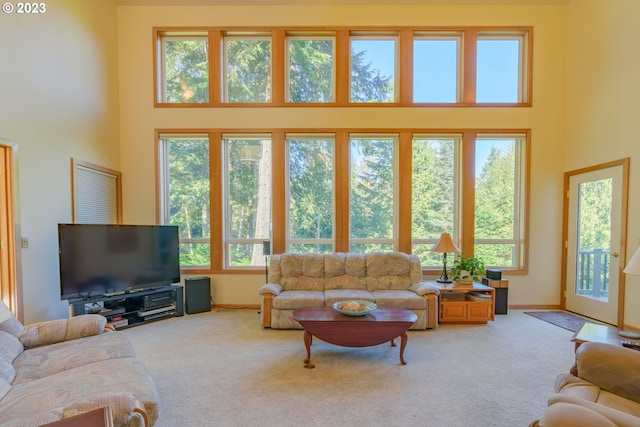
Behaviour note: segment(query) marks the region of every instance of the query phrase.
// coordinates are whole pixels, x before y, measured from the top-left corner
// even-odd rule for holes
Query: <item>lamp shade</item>
[[[442,233],[440,239],[437,244],[433,246],[431,250],[434,252],[443,253],[453,252],[454,253],[460,253],[461,251],[454,242],[453,242],[449,233]],[[640,258],[639,263],[640,265]]]
[[[634,275],[640,275],[640,248],[638,248],[628,263],[623,271],[624,273]]]

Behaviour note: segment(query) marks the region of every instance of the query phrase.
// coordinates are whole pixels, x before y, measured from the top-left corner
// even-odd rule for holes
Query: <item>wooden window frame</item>
[[[152,29],[153,53],[154,108],[204,108],[217,107],[236,108],[257,107],[262,108],[285,107],[305,108],[312,107],[389,107],[393,106],[408,107],[416,106],[440,108],[445,107],[532,107],[533,57],[533,26],[459,27],[442,27],[250,27],[156,27]],[[222,51],[221,42],[227,33],[271,35],[272,77],[271,103],[229,103],[222,99]],[[402,65],[396,74],[397,102],[389,103],[350,102],[350,34],[398,34],[397,51],[397,63]],[[334,87],[333,102],[315,103],[299,103],[287,102],[286,54],[287,38],[291,35],[329,35],[335,38],[334,75]],[[162,38],[169,35],[207,35],[209,52],[209,103],[163,103],[159,85],[164,79],[161,73],[162,66]],[[458,79],[460,87],[457,103],[413,103],[413,39],[423,34],[447,34],[458,34],[461,40]],[[500,35],[512,37],[519,35],[522,39],[523,52],[521,56],[521,88],[523,99],[514,103],[476,103],[476,67],[477,41],[479,37]]]
[[[456,134],[461,136],[461,156],[457,166],[460,204],[457,209],[459,213],[459,246],[466,256],[474,256],[475,154],[475,141],[478,135],[512,136],[517,135],[524,139],[522,170],[520,174],[523,180],[520,185],[523,192],[520,207],[521,218],[519,244],[522,249],[521,265],[513,269],[502,269],[512,275],[528,274],[529,193],[531,134],[530,129],[477,129],[365,128],[341,129],[275,128],[245,129],[232,128],[228,129],[156,129],[156,147],[161,134],[208,134],[210,143],[210,182],[223,182],[223,134],[271,134],[272,159],[271,253],[282,253],[287,250],[286,165],[287,160],[285,139],[287,134],[335,135],[334,158],[334,235],[336,252],[349,252],[349,225],[350,135],[397,135],[396,216],[395,250],[407,253],[412,253],[411,225],[412,157],[411,143],[414,135]],[[265,274],[260,268],[229,268],[224,265],[225,230],[223,214],[225,196],[222,186],[210,190],[211,203],[211,268],[182,268],[183,274]],[[438,275],[442,270],[432,268],[423,270],[425,274]],[[160,183],[162,179],[162,172],[158,166],[156,183]]]

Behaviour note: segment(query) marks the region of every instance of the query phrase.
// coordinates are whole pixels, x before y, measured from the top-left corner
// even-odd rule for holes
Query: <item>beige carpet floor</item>
[[[399,363],[399,348],[385,344],[367,348],[343,348],[314,339],[311,358],[315,369],[304,369],[303,331],[262,329],[257,310],[220,310],[158,321],[122,331],[132,342],[153,377],[160,396],[160,416],[157,427],[192,426],[486,426],[526,426],[543,413],[557,373],[569,371],[574,359],[573,333],[515,310],[485,325],[442,325],[436,330],[410,331],[405,356],[406,366]]]

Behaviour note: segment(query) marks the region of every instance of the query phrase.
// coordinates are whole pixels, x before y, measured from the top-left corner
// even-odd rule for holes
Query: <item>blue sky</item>
[[[457,39],[415,39],[414,44],[414,100],[418,102],[456,102],[458,56]],[[479,40],[477,46],[477,102],[518,102],[518,74],[519,42],[515,40]],[[378,68],[383,76],[395,77],[395,41],[388,39],[371,40],[353,39],[351,47],[354,52],[365,51],[365,62],[370,62],[374,68]]]

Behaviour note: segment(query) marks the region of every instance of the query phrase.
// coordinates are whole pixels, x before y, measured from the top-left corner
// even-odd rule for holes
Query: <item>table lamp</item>
[[[431,250],[438,253],[443,253],[443,271],[441,277],[436,282],[443,283],[452,283],[452,280],[448,277],[447,272],[447,253],[451,252],[456,253],[460,253],[461,251],[455,244],[452,240],[449,233],[442,233],[440,239],[437,244],[433,246]]]
[[[640,248],[638,248],[627,265],[623,271],[624,273],[634,275],[640,275]],[[619,331],[618,334],[623,337],[636,340],[640,339],[640,333],[629,331]]]

